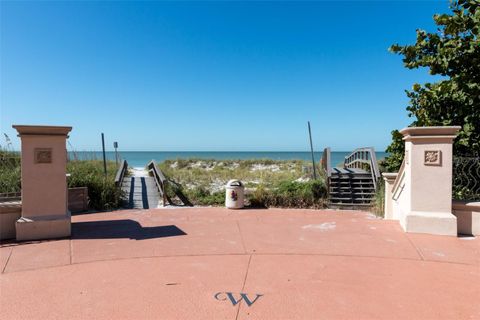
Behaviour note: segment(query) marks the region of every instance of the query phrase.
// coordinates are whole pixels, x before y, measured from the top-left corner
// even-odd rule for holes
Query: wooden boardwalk
[[[134,175],[130,177],[125,178],[122,184],[122,190],[124,190],[127,195],[125,203],[125,208],[136,209],[143,209],[158,208],[160,205],[160,199],[158,189],[155,182],[154,178],[149,176],[147,171],[135,169],[133,171]]]
[[[322,165],[326,174],[328,183],[329,201],[329,207],[353,208],[362,207],[370,207],[374,199],[380,177],[374,149],[370,147],[366,148],[360,148],[353,151],[350,155],[346,157],[343,167],[332,167],[330,159],[330,148],[325,148],[322,160]]]
[[[353,169],[341,168],[332,168],[332,174],[330,180],[329,190],[330,198],[330,206],[371,206],[371,202],[375,194],[375,187],[370,172],[362,169],[352,168]]]

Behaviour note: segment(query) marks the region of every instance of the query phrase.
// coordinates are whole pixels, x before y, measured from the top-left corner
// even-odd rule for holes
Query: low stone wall
[[[9,239],[15,238],[16,234],[15,227],[15,223],[21,216],[21,201],[11,201],[9,202],[4,202],[0,203],[0,240]]]
[[[457,232],[460,234],[473,235],[480,236],[480,202],[471,202],[454,200],[452,204],[452,210],[457,219]]]
[[[88,210],[88,188],[86,187],[78,187],[76,188],[69,188],[68,191],[68,208],[71,213],[80,212]]]

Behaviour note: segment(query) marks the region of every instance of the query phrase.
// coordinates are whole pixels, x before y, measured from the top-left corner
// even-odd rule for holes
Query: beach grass
[[[21,162],[20,153],[4,149],[0,149],[0,193],[17,193],[21,191],[21,169],[20,164]]]
[[[375,195],[373,201],[371,211],[376,215],[383,218],[385,213],[384,214],[385,206],[385,183],[383,179],[379,179],[378,182],[377,190],[375,191]]]
[[[215,190],[224,186],[229,179],[238,179],[243,181],[247,187],[255,187],[260,184],[269,186],[280,181],[288,181],[297,179],[305,176],[302,172],[303,168],[308,168],[308,163],[300,160],[273,160],[269,159],[249,160],[232,160],[179,159],[175,160],[166,160],[159,164],[160,169],[168,176],[173,178],[178,181],[187,188],[195,186],[201,186],[211,190]]]
[[[166,160],[160,163],[159,167],[169,179],[173,180],[194,205],[223,205],[225,200],[225,184],[232,179],[239,179],[245,184],[247,203],[253,206],[270,207],[324,207],[326,195],[325,181],[321,175],[318,180],[312,181],[311,163],[300,160],[279,160],[265,159],[233,160],[195,159],[188,159]]]
[[[70,175],[67,182],[69,188],[80,187],[88,187],[89,207],[96,210],[110,210],[119,208],[121,205],[123,193],[115,184],[115,176],[117,171],[117,167],[115,161],[107,161],[107,175],[105,176],[104,172],[103,161],[97,160],[76,160],[67,162],[67,171]]]

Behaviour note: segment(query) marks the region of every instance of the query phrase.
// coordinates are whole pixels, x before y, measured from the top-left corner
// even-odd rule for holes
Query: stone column
[[[392,199],[393,185],[398,174],[396,173],[383,173],[382,175],[385,182],[385,194],[384,203],[385,201],[384,208],[384,218],[390,220],[394,219],[393,210],[393,201]]]
[[[404,136],[405,146],[405,180],[407,185],[405,189],[406,195],[406,203],[400,204],[404,211],[399,217],[402,226],[407,232],[411,232],[457,236],[457,225],[456,218],[452,213],[452,142],[461,127],[455,126],[450,127],[414,127],[406,128],[400,131]]]
[[[71,127],[14,125],[13,127],[17,130],[21,139],[22,212],[21,217],[16,223],[16,240],[30,240],[68,237],[71,233],[71,219],[67,204],[68,196],[66,177],[66,164],[67,158],[66,143]]]

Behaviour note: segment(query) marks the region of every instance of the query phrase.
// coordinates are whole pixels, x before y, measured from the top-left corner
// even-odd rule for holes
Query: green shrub
[[[268,206],[269,200],[271,198],[272,194],[270,190],[268,189],[263,185],[259,185],[248,198],[251,207],[257,207],[264,208]]]
[[[20,153],[16,152],[0,149],[0,193],[13,193],[21,191],[21,162]]]
[[[185,192],[188,199],[193,203],[199,205],[210,205],[214,206],[223,205],[225,202],[225,192],[223,191],[210,192],[210,191],[203,187],[196,187]]]
[[[107,174],[106,178],[104,174],[103,161],[89,160],[87,161],[70,161],[67,165],[67,171],[70,175],[67,181],[69,188],[78,187],[87,187],[89,199],[90,200],[89,207],[96,210],[110,210],[118,208],[121,206],[122,198],[124,195],[122,191],[116,187],[114,180],[117,169],[115,162],[111,161],[107,162]]]
[[[285,181],[281,182],[273,188],[268,188],[263,185],[258,185],[251,193],[246,196],[246,201],[249,206],[254,207],[279,207],[302,208],[323,208],[327,191],[324,182],[320,180],[303,182],[289,181]],[[215,206],[224,205],[225,201],[225,190],[211,192],[206,187],[200,186],[187,190],[183,190],[190,201],[196,205],[210,205]]]
[[[384,217],[385,199],[385,183],[383,179],[379,179],[377,189],[375,193],[372,210],[374,214],[380,217]]]
[[[280,182],[276,187],[269,189],[262,187],[257,188],[250,197],[250,201],[253,206],[276,207],[305,208],[320,208],[324,207],[327,192],[325,183],[321,180],[312,180],[307,182],[287,181]]]

